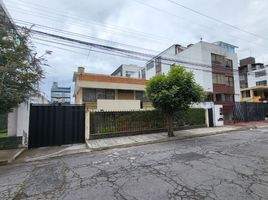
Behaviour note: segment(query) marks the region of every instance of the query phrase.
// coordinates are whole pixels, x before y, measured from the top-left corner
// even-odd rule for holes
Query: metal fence
[[[7,120],[8,116],[7,114],[0,114],[0,131],[8,130],[7,129],[7,125],[8,121],[7,123],[8,118]]]
[[[113,112],[90,112],[90,136],[95,135],[120,134],[137,133],[144,132],[144,133],[160,131],[166,131],[166,123],[164,115],[159,111],[153,110],[151,111],[135,111]],[[176,113],[174,120],[174,129],[179,128],[187,126],[194,126],[196,125],[201,126],[205,125],[205,109],[192,109],[188,112],[183,114]]]
[[[262,103],[244,102],[235,102],[234,107],[233,114],[233,118],[234,122],[240,122],[259,121],[264,120],[267,115],[268,118],[268,104],[266,103]]]

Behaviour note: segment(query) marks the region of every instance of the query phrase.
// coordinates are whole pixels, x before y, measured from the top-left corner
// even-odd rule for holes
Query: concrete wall
[[[104,100],[98,99],[97,102],[97,110],[112,111],[125,111],[136,110],[140,110],[140,100]]]
[[[18,107],[13,109],[13,112],[9,113],[8,116],[8,136],[13,136],[22,137],[22,145],[27,145],[28,143],[28,137],[29,121],[30,109],[30,105],[31,103],[42,104],[46,104],[50,102],[42,95],[38,95],[34,97],[33,97],[26,101],[20,104],[19,105]]]
[[[28,138],[29,120],[30,104],[30,100],[29,100],[22,103],[10,113],[8,115],[8,136],[17,136],[17,137],[21,136],[23,137],[22,142],[23,145],[27,145],[28,143]]]

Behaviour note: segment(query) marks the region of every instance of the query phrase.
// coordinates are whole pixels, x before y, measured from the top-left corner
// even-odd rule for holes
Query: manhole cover
[[[176,154],[172,156],[172,159],[179,160],[188,161],[199,160],[207,157],[205,156],[204,155],[193,152],[188,152],[190,153]]]

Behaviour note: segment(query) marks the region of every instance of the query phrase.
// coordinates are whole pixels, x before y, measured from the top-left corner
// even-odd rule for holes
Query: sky
[[[178,0],[171,0],[184,6],[179,6],[167,0],[78,0],[74,1],[66,0],[3,0],[13,20],[20,25],[34,24],[34,29],[62,35],[85,41],[114,46],[152,54],[156,54],[164,50],[173,44],[187,45],[191,43],[199,42],[201,37],[206,42],[224,41],[239,47],[236,51],[239,59],[251,56],[255,57],[257,62],[268,64],[268,20],[267,16],[268,4],[267,0]],[[50,89],[54,81],[58,82],[60,86],[73,87],[72,77],[78,66],[84,66],[86,72],[106,74],[111,74],[120,64],[136,64],[144,67],[146,62],[101,53],[90,47],[76,48],[57,44],[58,41],[48,42],[47,38],[35,36],[32,40],[38,55],[42,55],[48,50],[53,52],[47,56],[49,67],[44,68],[46,78],[42,80],[41,90],[50,98]],[[191,11],[185,7],[192,9],[223,22],[221,23]],[[52,30],[44,29],[44,26],[60,30],[68,31],[68,34],[59,33]],[[81,34],[84,36],[70,35],[69,32]],[[129,46],[120,45],[117,43],[125,44]]]

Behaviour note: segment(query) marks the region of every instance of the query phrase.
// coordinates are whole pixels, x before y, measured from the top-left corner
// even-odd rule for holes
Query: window
[[[216,102],[221,102],[222,101],[222,97],[221,94],[217,94],[215,95],[216,99]]]
[[[230,59],[226,59],[224,56],[215,54],[211,54],[211,58],[212,64],[218,64],[224,66],[224,67],[233,68],[233,61]]]
[[[105,99],[105,90],[103,89],[96,89],[96,99]]]
[[[142,69],[141,73],[142,75],[141,74],[142,78],[142,79],[146,79],[146,76],[145,69]]]
[[[147,70],[152,69],[154,66],[154,60],[153,60],[146,65]]]
[[[108,99],[115,99],[115,94],[114,90],[105,90],[105,98]]]
[[[221,74],[213,73],[213,83],[216,84],[225,84],[225,75]]]
[[[83,101],[87,102],[92,101],[96,101],[96,90],[94,89],[84,88],[83,91]]]
[[[161,57],[157,57],[159,58],[156,58],[155,65],[156,63],[156,74],[162,73],[161,72]]]
[[[234,85],[233,77],[229,77],[224,75],[225,74],[221,74],[213,73],[213,84],[221,84],[226,85],[231,87],[235,86]]]
[[[239,77],[240,81],[242,81],[246,80],[246,76],[244,75],[240,75]]]
[[[256,65],[252,65],[251,68],[252,71],[256,70]]]
[[[132,75],[136,73],[137,72],[131,71],[126,71],[126,77],[131,77]]]
[[[234,85],[233,77],[225,77],[226,79],[226,85],[231,87],[235,86]]]
[[[255,72],[255,77],[267,76],[266,75],[266,70],[262,70],[262,71]]]
[[[225,101],[228,102],[233,102],[234,100],[234,95],[229,94],[225,94]]]
[[[98,89],[84,88],[83,91],[83,101],[88,102],[96,101],[98,99],[115,99],[115,94],[114,90],[102,89]]]
[[[139,100],[144,102],[148,102],[148,98],[145,92],[143,91],[136,91],[136,100]]]
[[[224,64],[224,56],[219,55],[215,54],[211,54],[211,57],[212,63],[219,64]]]
[[[267,80],[263,80],[265,81],[260,81],[256,82],[256,86],[267,86]]]
[[[232,60],[228,59],[226,59],[226,65],[225,66],[229,68],[233,68],[233,64]]]
[[[246,90],[248,91],[242,91],[242,97],[245,98],[250,97],[250,91]]]

